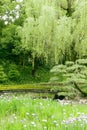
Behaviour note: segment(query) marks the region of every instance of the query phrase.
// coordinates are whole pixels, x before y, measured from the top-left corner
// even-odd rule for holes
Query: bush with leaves
[[[9,68],[8,76],[10,80],[14,80],[14,81],[18,80],[20,76],[20,72],[18,70],[16,65],[15,64],[11,64],[10,63]]]
[[[80,88],[84,86],[84,84],[87,84],[87,59],[79,59],[77,60],[74,62],[70,61],[66,61],[65,65],[57,65],[53,67],[50,71],[52,73],[52,77],[51,77],[49,82],[51,83],[58,84],[56,83],[60,84],[59,83],[63,84],[63,85],[67,83],[68,86],[69,84],[69,88],[71,86],[72,88],[74,83],[74,88],[80,92],[84,95],[87,96],[87,86],[86,89],[85,87],[83,92],[83,89],[84,88]],[[58,88],[57,86],[57,90],[58,92]],[[73,90],[72,94],[74,92]]]
[[[5,72],[4,73],[4,69],[2,65],[0,65],[0,83],[3,83],[7,81],[7,76]]]

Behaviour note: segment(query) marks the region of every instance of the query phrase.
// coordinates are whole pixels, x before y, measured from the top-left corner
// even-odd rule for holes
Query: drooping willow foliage
[[[42,56],[45,58],[46,62],[50,62],[49,61],[54,64],[62,63],[66,61],[67,60],[75,60],[78,58],[82,58],[85,54],[86,56],[87,48],[86,44],[87,42],[87,0],[82,0],[84,1],[78,0],[52,0],[25,0],[24,3],[25,10],[26,14],[26,18],[23,27],[20,27],[19,31],[20,33],[22,44],[22,48],[24,48],[27,50],[31,51],[32,56],[33,58]]]
[[[75,49],[77,53],[79,58],[83,58],[82,57],[87,55],[86,52],[87,54],[87,0],[82,0],[84,1],[79,1],[78,3],[78,7],[77,5],[76,10],[73,15],[75,20],[76,20],[76,26],[74,30],[73,37],[73,38],[75,42]]]

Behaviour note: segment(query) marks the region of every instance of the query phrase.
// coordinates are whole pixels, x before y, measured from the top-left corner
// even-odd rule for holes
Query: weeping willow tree
[[[58,12],[56,8],[55,9],[56,1],[56,0],[53,2],[54,1],[41,0],[43,1],[37,0],[39,1],[31,0],[28,1],[26,0],[24,6],[25,4],[25,10],[27,18],[26,19],[24,23],[23,27],[18,28],[19,33],[21,37],[22,44],[22,48],[25,48],[26,52],[27,50],[31,52],[32,62],[32,70],[36,69],[35,68],[35,57],[41,57],[41,56],[45,58],[46,64],[49,61],[55,62],[54,58],[56,53],[55,54],[54,48],[54,44],[55,40],[54,39],[55,31],[57,27],[58,14],[56,13]]]
[[[22,47],[27,49],[31,51],[32,53],[33,65],[34,67],[34,62],[35,56],[43,55],[48,63],[49,59],[53,61],[54,63],[59,61],[60,58],[59,57],[60,54],[56,54],[59,53],[60,53],[58,45],[61,49],[63,45],[61,47],[61,41],[66,47],[66,43],[70,35],[70,26],[69,21],[71,20],[66,17],[61,18],[66,14],[66,11],[62,9],[61,8],[62,4],[64,6],[66,6],[66,2],[65,1],[60,1],[62,2],[56,0],[52,1],[46,0],[39,1],[41,0],[35,1],[37,0],[26,0],[24,4],[25,8],[25,10],[27,18],[24,23],[23,28],[22,26],[20,33],[21,31]],[[62,33],[63,28],[66,32],[66,36],[64,36],[64,33]],[[64,50],[65,52],[64,48],[62,51]],[[65,2],[65,4],[63,3]],[[66,20],[66,24],[65,22]],[[67,25],[68,23],[68,27]],[[63,42],[62,40],[63,38]]]
[[[59,49],[55,48],[56,52],[55,50],[56,55],[55,56],[60,58],[61,62],[62,63],[67,60],[71,60],[75,61],[76,59],[86,57],[87,59],[87,45],[86,47],[87,39],[87,12],[86,14],[87,10],[87,0],[79,1],[75,0],[71,1],[71,4],[70,1],[71,0],[67,0],[67,1],[66,5],[62,5],[61,7],[67,11],[66,14],[68,13],[68,17],[67,14],[65,17],[65,15],[59,18],[58,22],[60,22],[59,26],[57,26],[57,30],[59,31],[56,31],[56,35],[55,35],[57,38],[56,42],[57,41],[59,43],[60,40],[60,44],[58,44],[57,43],[58,48]],[[70,15],[68,11],[70,10],[68,6],[69,4],[70,2],[71,12],[71,13]],[[58,62],[59,64],[59,61]]]
[[[77,58],[83,58],[85,55],[87,58],[87,12],[86,14],[87,10],[87,0],[83,0],[82,2],[81,0],[76,3],[78,6],[76,6],[76,10],[73,15],[73,17],[76,23],[74,30],[72,36],[73,34],[73,40],[75,44],[75,50],[77,53]]]
[[[55,36],[54,40],[55,52],[54,50],[55,54],[55,61],[57,65],[59,62],[61,63],[66,60],[71,60],[67,58],[70,58],[70,47],[72,43],[71,27],[71,18],[65,17],[66,16],[62,17],[58,20],[57,27],[55,32]]]
[[[49,62],[52,64],[64,63],[67,60],[73,60],[73,54],[74,54],[76,59],[78,55],[80,57],[84,53],[86,52],[86,48],[82,47],[86,45],[86,22],[85,10],[87,9],[85,0],[84,1],[80,1],[80,5],[78,1],[74,0],[49,0],[25,0],[24,3],[25,10],[26,14],[26,18],[23,27],[18,28],[19,33],[21,37],[21,43],[22,41],[21,47],[25,49],[24,50],[28,51],[31,53],[32,69],[33,70],[35,70],[35,58],[38,57],[44,57],[44,58],[47,64]],[[76,52],[76,55],[75,53],[72,52]],[[81,50],[80,47],[81,48],[83,49]],[[80,51],[79,51],[80,48],[81,51]],[[82,5],[82,9],[81,7]],[[82,20],[83,18],[83,22]]]
[[[22,27],[18,29],[22,40],[22,48],[25,48],[25,50],[31,52],[32,69],[32,72],[36,71],[35,70],[35,58],[38,57],[38,58],[40,57],[44,57],[47,62],[48,60],[48,58],[51,53],[52,47],[52,30],[54,30],[54,26],[55,22],[54,22],[56,18],[56,13],[54,8],[48,5],[44,5],[44,1],[40,2],[42,1],[38,0],[38,2],[34,1],[36,0],[31,1],[32,0],[24,2],[26,3],[25,4],[26,9],[25,7],[27,17],[24,23],[23,27]],[[36,5],[37,2],[37,7]]]

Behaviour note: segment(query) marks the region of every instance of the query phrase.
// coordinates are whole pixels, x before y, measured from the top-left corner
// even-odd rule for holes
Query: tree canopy
[[[23,27],[19,28],[22,30],[20,30],[21,34],[20,34],[22,41],[22,47],[24,47],[31,51],[33,56],[38,56],[43,55],[46,59],[47,63],[49,60],[53,63],[56,64],[60,62],[64,62],[67,60],[76,60],[76,58],[80,58],[84,56],[86,52],[86,46],[85,48],[86,40],[86,28],[87,24],[86,19],[87,21],[86,12],[87,8],[85,0],[80,2],[73,0],[75,1],[65,0],[67,1],[62,0],[61,2],[59,1],[50,1],[41,0],[43,1],[38,0],[37,2],[35,0],[29,1],[26,0],[24,3],[26,15],[27,16],[24,23]],[[74,57],[73,55],[74,52]]]
[[[15,64],[24,66],[31,65],[32,65],[32,70],[35,71],[38,67],[38,65],[47,65],[52,67],[54,65],[61,63],[65,64],[66,61],[75,61],[80,58],[86,58],[87,56],[87,45],[86,47],[87,39],[87,0],[60,0],[23,0],[6,0],[2,1],[0,0],[0,53],[0,60],[3,61],[8,61],[12,63],[14,62]]]

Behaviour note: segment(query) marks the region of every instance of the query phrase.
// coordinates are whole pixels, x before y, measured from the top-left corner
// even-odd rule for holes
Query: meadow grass
[[[0,96],[0,130],[71,130],[87,130],[87,105],[85,104],[81,104],[79,103],[73,104],[70,102],[65,102],[60,101],[58,102],[51,99],[32,99],[28,94],[16,96],[11,94],[4,94]]]

